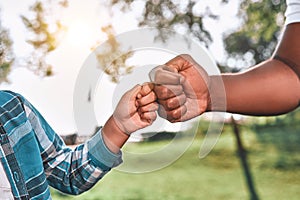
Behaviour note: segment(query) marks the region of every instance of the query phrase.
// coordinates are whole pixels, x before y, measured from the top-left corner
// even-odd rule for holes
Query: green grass
[[[171,200],[184,200],[215,199],[228,200],[249,199],[247,188],[245,184],[244,176],[235,149],[235,141],[233,135],[226,130],[213,150],[205,159],[199,159],[198,155],[201,143],[203,138],[198,136],[193,143],[184,154],[175,162],[169,166],[154,172],[139,174],[131,174],[113,170],[102,179],[93,189],[78,196],[69,196],[63,195],[52,189],[53,200],[73,200],[77,199],[84,200],[154,200],[162,199]],[[266,147],[256,141],[256,135],[244,129],[243,136],[243,140],[248,151],[249,151],[248,158],[257,191],[261,199],[267,200],[282,199],[297,200],[300,196],[300,168],[293,165],[281,168],[276,167],[279,157],[276,150],[270,147]],[[164,145],[166,142],[155,142],[151,143],[140,143],[126,148],[132,148],[136,151],[146,152]],[[300,160],[297,154],[292,155],[288,154],[287,156],[295,157]]]

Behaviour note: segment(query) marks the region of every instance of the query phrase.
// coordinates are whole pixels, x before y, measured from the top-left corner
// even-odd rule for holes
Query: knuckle
[[[164,95],[164,93],[163,88],[159,87],[156,87],[154,91],[157,97],[157,98],[162,99]]]
[[[158,98],[157,97],[156,95],[152,90],[150,94],[151,96],[151,100],[154,101]]]
[[[182,114],[180,109],[176,109],[178,110],[174,110],[174,112],[172,114],[173,119],[177,119],[181,117],[181,113]]]
[[[164,87],[162,90],[162,94],[163,98],[167,98],[168,96],[168,92],[169,94],[168,89],[169,88]]]
[[[160,87],[159,86],[155,86],[155,89],[154,87],[153,91],[158,97],[160,95],[161,91]]]
[[[168,109],[170,109],[174,107],[175,105],[175,101],[172,99],[171,99],[167,101],[167,105],[166,103]]]
[[[155,114],[156,116],[155,112],[151,112],[150,114],[149,112],[149,118],[153,121],[154,121],[156,117]]]
[[[173,119],[177,119],[178,117],[178,111],[176,110],[172,112],[172,115]]]
[[[187,59],[187,58],[191,58],[192,57],[188,54],[180,54],[179,56],[182,58]]]
[[[167,117],[167,120],[171,122],[173,122],[175,119],[174,115],[172,114],[174,113],[169,113]]]

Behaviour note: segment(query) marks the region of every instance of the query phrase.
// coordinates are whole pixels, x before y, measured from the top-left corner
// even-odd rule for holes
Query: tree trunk
[[[250,195],[250,199],[253,200],[259,200],[259,198],[255,189],[255,188],[249,165],[247,159],[247,153],[243,145],[240,135],[240,131],[238,126],[236,122],[233,117],[234,116],[231,116],[231,120],[233,131],[235,135],[237,147],[237,150],[242,168],[243,168],[244,174],[248,188]]]

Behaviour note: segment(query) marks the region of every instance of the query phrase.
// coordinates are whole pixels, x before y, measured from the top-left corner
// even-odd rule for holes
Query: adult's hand
[[[150,74],[152,80],[155,84],[154,92],[156,93],[158,99],[159,107],[158,114],[169,121],[174,122],[186,121],[200,115],[208,109],[210,103],[210,99],[208,90],[210,82],[210,79],[206,71],[190,56],[184,54],[176,57],[167,62],[165,65],[159,66],[151,71]]]

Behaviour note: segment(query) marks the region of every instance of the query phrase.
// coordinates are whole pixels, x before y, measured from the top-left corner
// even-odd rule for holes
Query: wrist
[[[107,146],[112,152],[117,153],[119,150],[129,138],[129,135],[122,131],[117,124],[117,123],[112,115],[108,120],[103,127],[102,132],[104,141]]]
[[[211,111],[226,111],[226,94],[224,84],[222,77],[223,76],[217,75],[210,76],[209,92],[208,90],[208,92],[209,94],[207,98],[207,107],[206,112]]]

